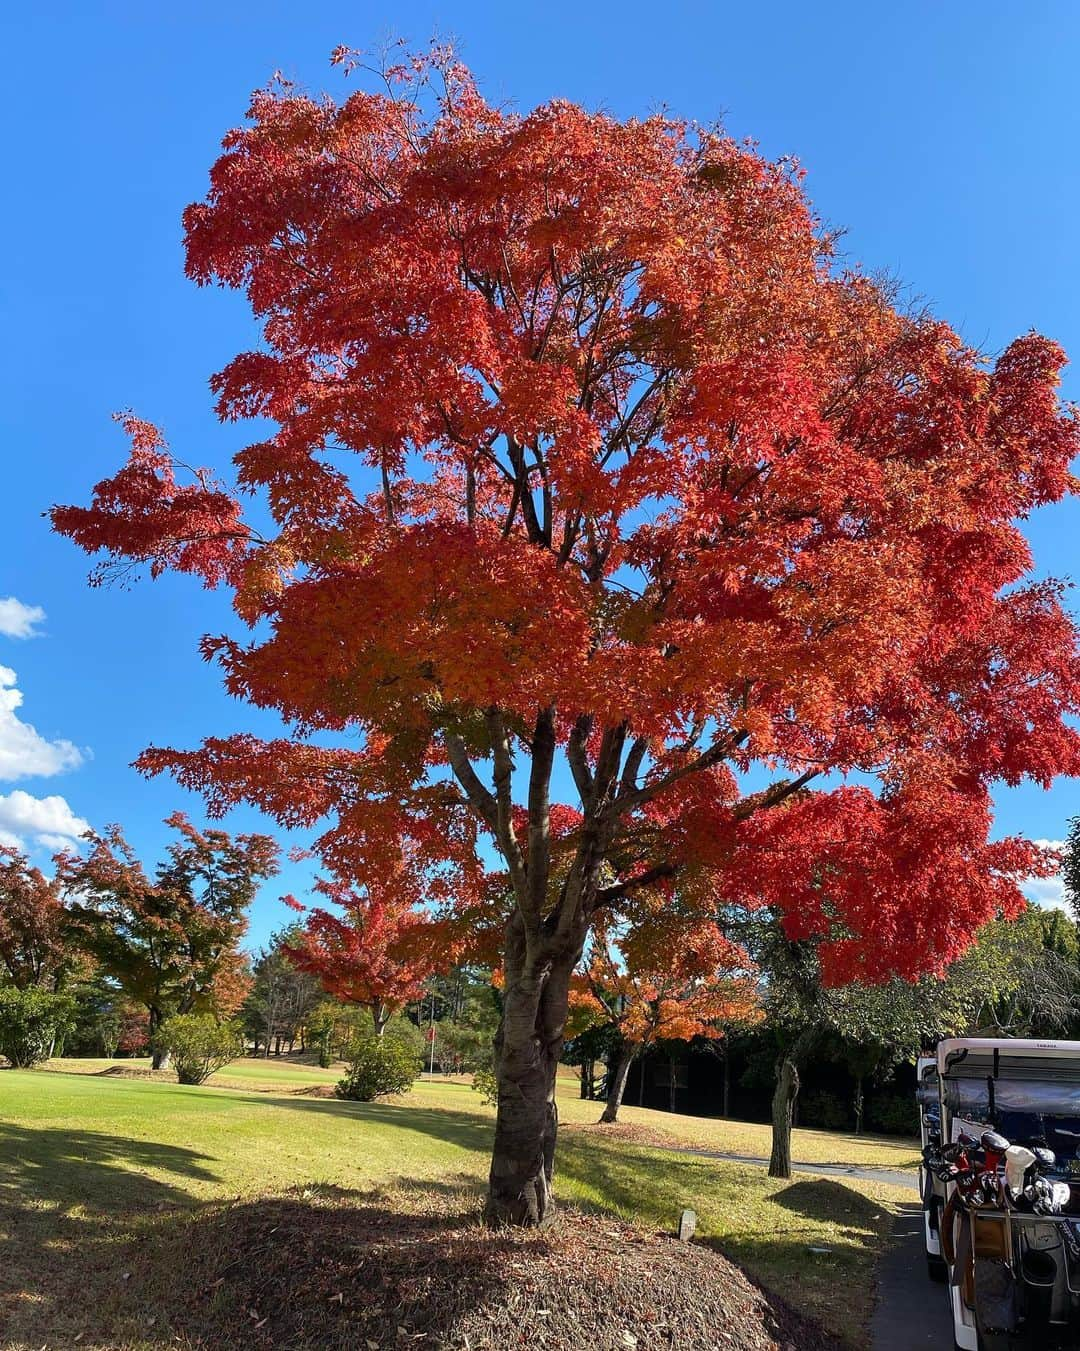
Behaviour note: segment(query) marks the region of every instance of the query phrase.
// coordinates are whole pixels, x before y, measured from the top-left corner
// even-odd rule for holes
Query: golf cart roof
[[[1008,1038],[956,1038],[940,1041],[937,1050],[937,1066],[942,1078],[980,1079],[993,1078],[1080,1081],[1080,1042]]]

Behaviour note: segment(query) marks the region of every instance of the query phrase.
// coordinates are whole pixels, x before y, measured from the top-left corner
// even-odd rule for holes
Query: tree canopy
[[[543,1219],[550,1211],[554,1079],[571,977],[593,921],[643,893],[774,906],[792,940],[814,939],[829,982],[941,971],[994,915],[1020,911],[1020,881],[1053,865],[1031,842],[989,839],[992,784],[1080,771],[1078,640],[1055,583],[1035,580],[1017,519],[1071,491],[1078,420],[1057,398],[1062,349],[1029,333],[990,361],[936,317],[901,310],[889,288],[840,265],[805,196],[793,161],[772,162],[724,133],[661,116],[623,121],[556,100],[522,116],[489,104],[452,54],[438,48],[367,78],[356,56],[335,56],[362,84],[340,104],[280,81],[253,96],[247,126],[228,133],[206,197],[184,214],[188,276],[245,291],[263,339],[212,379],[221,419],[268,419],[272,431],[235,455],[235,489],[213,470],[187,471],[152,425],[126,415],[131,458],[82,505],[54,508],[53,525],[115,569],[181,570],[229,590],[248,633],[204,640],[232,695],[278,712],[291,730],[278,740],[212,735],[197,749],[149,748],[138,763],[206,793],[213,811],[250,801],[288,826],[311,828],[334,875],[393,887],[398,898],[447,910],[468,929],[507,923],[499,1112],[490,1208],[495,1219]],[[574,791],[558,802],[559,763]]]

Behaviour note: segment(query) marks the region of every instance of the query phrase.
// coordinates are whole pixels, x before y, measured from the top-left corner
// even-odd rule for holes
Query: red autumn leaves
[[[940,321],[903,313],[884,288],[836,267],[793,170],[723,136],[660,117],[623,122],[558,101],[522,117],[487,105],[458,65],[434,95],[422,61],[405,74],[415,95],[358,91],[337,106],[283,86],[256,95],[247,126],[229,134],[205,198],[185,215],[188,275],[244,290],[263,329],[260,350],[240,354],[213,382],[222,417],[268,417],[273,430],[234,458],[238,490],[258,499],[258,534],[212,474],[186,479],[145,424],[131,422],[132,459],[83,506],[55,509],[55,527],[114,564],[179,568],[231,589],[250,634],[206,641],[231,693],[283,716],[289,733],[274,743],[220,736],[194,750],[149,752],[141,763],[205,791],[215,809],[253,801],[285,824],[311,827],[335,877],[399,878],[406,987],[416,984],[436,922],[460,944],[491,935],[529,892],[555,917],[580,873],[587,916],[669,876],[705,919],[718,903],[776,906],[792,935],[818,937],[830,979],[875,978],[941,968],[997,913],[1016,910],[1020,881],[1043,863],[1022,841],[990,842],[992,784],[1080,772],[1077,636],[1054,586],[1029,581],[1030,556],[1016,520],[1070,491],[1078,425],[1056,393],[1064,354],[1049,340],[1028,334],[990,363]],[[546,822],[525,870],[515,873],[512,812],[498,829],[468,774],[497,772],[495,726],[505,729],[519,810],[546,709],[567,771],[534,797],[527,820]],[[311,937],[327,963],[351,938],[321,919]],[[582,789],[607,774],[614,744],[623,758],[595,802]]]

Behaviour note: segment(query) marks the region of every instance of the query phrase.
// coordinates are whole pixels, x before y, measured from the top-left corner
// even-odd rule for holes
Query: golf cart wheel
[[[943,1258],[938,1255],[926,1253],[926,1259],[928,1276],[930,1280],[943,1285],[948,1280],[948,1267]]]

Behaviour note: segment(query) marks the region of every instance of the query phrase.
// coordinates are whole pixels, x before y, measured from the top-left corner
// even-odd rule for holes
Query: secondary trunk
[[[498,1090],[496,1123],[485,1217],[494,1226],[543,1227],[554,1219],[552,1183],[558,1119],[554,1090],[567,1013],[570,976],[580,953],[571,951],[549,961],[545,970],[536,975],[523,969],[523,952],[513,953],[515,941],[513,936],[508,942],[502,1018],[495,1042],[495,1061]]]
[[[617,1121],[618,1112],[622,1102],[629,1071],[636,1052],[636,1047],[626,1042],[619,1053],[615,1067],[609,1081],[606,1105],[600,1119],[601,1123],[613,1123]]]
[[[776,1066],[776,1084],[772,1104],[772,1148],[768,1173],[770,1177],[788,1179],[792,1176],[791,1135],[793,1120],[793,1110],[800,1084],[798,1069],[793,1051],[786,1051],[778,1058]]]

